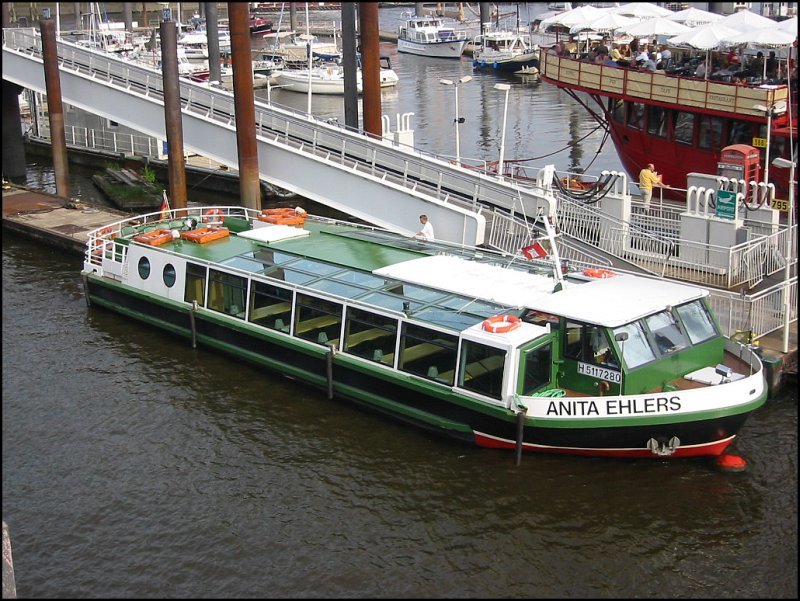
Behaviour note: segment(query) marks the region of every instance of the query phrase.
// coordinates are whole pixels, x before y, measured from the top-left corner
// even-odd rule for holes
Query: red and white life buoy
[[[506,333],[514,330],[520,326],[521,322],[520,318],[512,315],[496,315],[498,316],[493,316],[483,321],[483,330],[493,333]]]
[[[203,212],[203,217],[202,221],[205,223],[222,224],[223,213],[221,209],[209,209]]]

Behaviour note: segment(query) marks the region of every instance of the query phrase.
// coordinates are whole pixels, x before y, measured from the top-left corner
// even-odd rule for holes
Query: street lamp
[[[783,331],[783,352],[788,354],[789,346],[789,334],[790,312],[791,308],[790,301],[790,288],[789,284],[790,276],[790,267],[792,248],[792,228],[794,221],[794,203],[795,173],[796,161],[792,161],[782,158],[777,158],[771,163],[777,167],[789,169],[788,213],[786,236],[786,253],[784,275],[785,282],[784,295],[784,311],[785,313]]]
[[[459,118],[458,101],[458,90],[459,86],[472,80],[472,76],[465,76],[456,81],[445,79],[440,79],[439,82],[444,85],[450,85],[454,86],[455,92],[455,117],[454,121],[455,125],[456,155],[457,162],[460,166],[460,153],[459,130],[459,124],[464,122],[464,118]]]
[[[769,107],[762,105],[753,105],[752,108],[756,110],[765,112],[767,116],[767,127],[766,150],[766,157],[764,171],[764,185],[769,183],[768,179],[770,158],[771,123],[773,117],[778,110],[785,110],[785,102],[779,101]]]
[[[500,153],[498,167],[498,174],[501,178],[504,174],[504,154],[505,136],[507,113],[510,85],[503,83],[496,83],[493,88],[505,92],[505,96],[503,118],[502,125],[500,149]]]

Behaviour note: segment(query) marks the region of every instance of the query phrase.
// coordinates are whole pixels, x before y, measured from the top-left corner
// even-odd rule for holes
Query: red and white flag
[[[170,207],[167,195],[166,190],[162,191],[163,196],[163,200],[161,206],[161,213],[160,217],[162,220],[168,218],[169,214]]]
[[[521,249],[522,254],[529,260],[536,258],[542,258],[548,255],[548,252],[542,244],[538,242],[534,242],[534,243]]]

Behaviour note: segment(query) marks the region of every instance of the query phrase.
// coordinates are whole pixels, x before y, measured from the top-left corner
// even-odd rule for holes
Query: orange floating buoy
[[[493,333],[507,333],[519,327],[521,323],[520,318],[512,315],[497,315],[484,320],[482,326],[484,330]]]
[[[728,472],[741,472],[746,470],[748,465],[747,461],[740,456],[736,455],[723,453],[717,457],[715,461],[716,465],[720,470]]]
[[[606,269],[588,268],[583,270],[583,275],[590,277],[603,279],[613,277],[617,275],[615,272]]]

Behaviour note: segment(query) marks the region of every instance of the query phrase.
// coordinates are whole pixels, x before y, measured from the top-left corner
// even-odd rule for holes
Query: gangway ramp
[[[373,224],[411,235],[419,229],[418,214],[427,213],[435,226],[437,239],[468,245],[482,245],[487,240],[487,207],[522,215],[553,214],[552,197],[546,192],[458,166],[419,151],[367,136],[283,107],[257,101],[254,109],[260,179]],[[166,139],[162,80],[161,71],[61,40],[57,41],[63,101],[159,139]],[[238,158],[234,98],[230,92],[181,78],[180,93],[185,148],[238,170]],[[35,29],[3,29],[3,79],[39,92],[46,93],[40,35]]]

